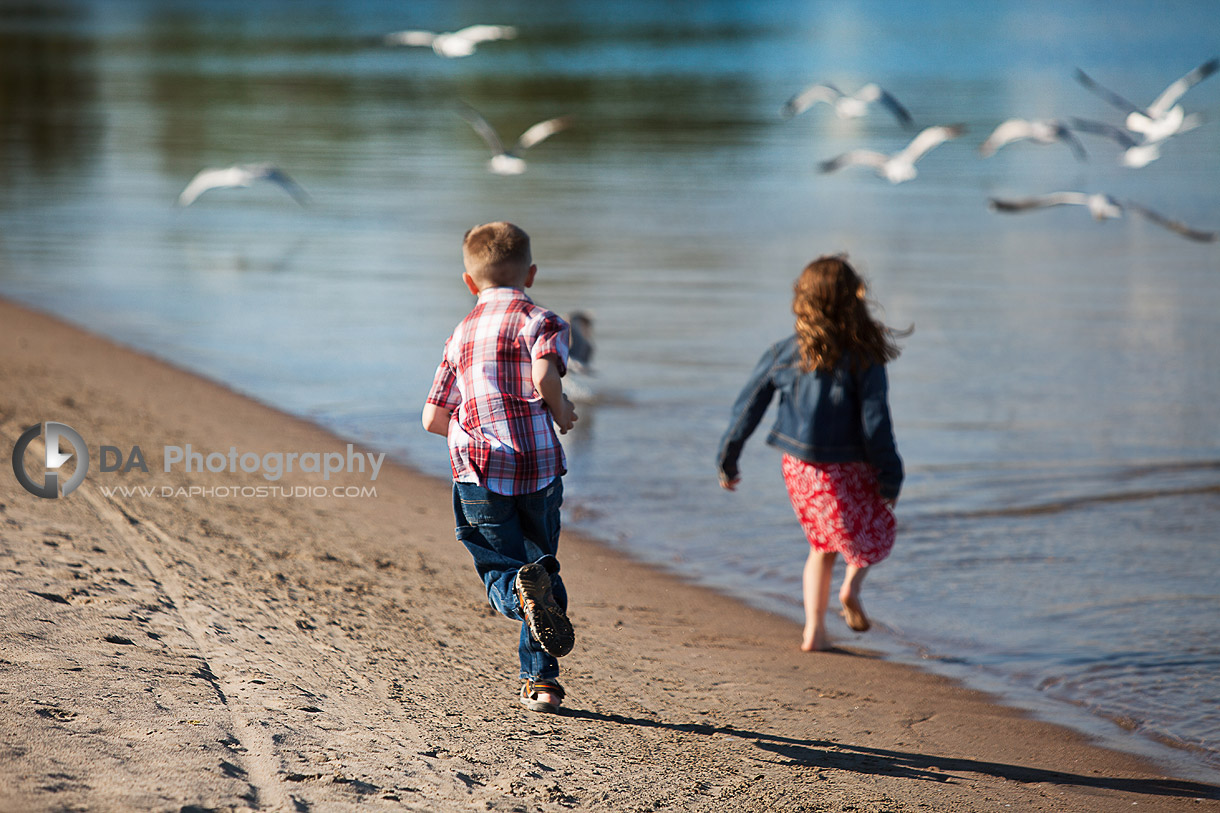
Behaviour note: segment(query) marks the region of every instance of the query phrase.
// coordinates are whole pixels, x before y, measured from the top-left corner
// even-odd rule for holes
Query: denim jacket
[[[765,442],[797,458],[812,463],[867,462],[876,468],[882,498],[897,499],[904,474],[902,461],[897,452],[887,398],[888,384],[884,365],[876,364],[854,373],[846,356],[832,372],[802,371],[796,335],[774,344],[762,357],[734,405],[732,421],[721,442],[718,459],[719,470],[732,479],[739,475],[738,459],[746,441],[762,419],[776,390],[780,393],[777,419]]]

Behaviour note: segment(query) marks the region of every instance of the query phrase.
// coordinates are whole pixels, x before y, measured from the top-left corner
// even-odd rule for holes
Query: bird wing
[[[1077,118],[1072,118],[1072,127],[1078,130],[1108,137],[1116,141],[1126,149],[1137,146],[1138,142],[1127,131],[1113,125],[1106,123]]]
[[[268,166],[263,171],[260,177],[275,183],[285,190],[299,204],[305,207],[310,201],[310,197],[305,190],[283,171],[276,166]]]
[[[1213,59],[1195,68],[1184,76],[1169,85],[1149,106],[1147,113],[1150,118],[1159,118],[1172,108],[1181,96],[1194,85],[1216,72],[1220,65],[1220,59]]]
[[[517,34],[517,28],[510,26],[477,24],[466,27],[454,32],[452,36],[476,43],[490,41],[515,38]]]
[[[1129,201],[1124,201],[1123,206],[1139,214],[1149,220],[1189,239],[1201,242],[1212,242],[1216,240],[1218,235],[1214,232],[1202,231],[1191,228],[1179,221],[1169,219],[1154,211]]]
[[[1112,105],[1128,113],[1135,112],[1144,113],[1141,109],[1127,100],[1097,83],[1081,70],[1077,68],[1076,77],[1081,84]]]
[[[1061,205],[1088,205],[1088,194],[1077,192],[1057,192],[1044,195],[1020,199],[1006,199],[990,198],[989,205],[993,210],[1007,212],[1016,212]]]
[[[867,102],[879,101],[885,107],[896,117],[903,126],[908,128],[913,126],[913,120],[910,114],[896,98],[876,84],[870,83],[859,89],[853,96],[860,101]]]
[[[1072,149],[1078,160],[1084,161],[1088,161],[1088,155],[1082,144],[1069,127],[1058,121],[1054,121],[1052,125],[1058,138],[1067,144]]]
[[[570,126],[572,120],[570,116],[563,116],[540,122],[531,126],[520,136],[514,148],[514,153],[519,155],[552,135]]]
[[[835,86],[827,84],[813,84],[791,97],[781,108],[781,115],[785,118],[790,118],[804,112],[817,102],[832,103],[843,95]]]
[[[1185,116],[1175,135],[1184,133],[1197,128],[1203,124],[1208,119],[1200,114],[1193,113]]]
[[[242,167],[234,167],[205,169],[196,174],[180,194],[177,201],[178,205],[184,207],[191,205],[201,195],[209,189],[248,185],[251,179],[249,172]]]
[[[428,47],[432,46],[437,36],[434,32],[419,30],[406,30],[392,33],[385,36],[385,43],[392,45],[415,46],[421,46]]]
[[[885,165],[889,157],[881,153],[868,150],[853,150],[822,162],[818,166],[821,172],[826,173],[833,172],[845,166],[852,165],[864,165],[879,169]]]
[[[978,149],[985,158],[992,155],[1001,147],[1011,142],[1029,137],[1033,131],[1033,124],[1026,119],[1012,118],[999,124]]]
[[[904,149],[894,156],[896,159],[914,163],[930,150],[944,142],[958,137],[965,132],[965,126],[959,125],[937,126],[929,127],[920,132]]]
[[[458,108],[458,112],[485,141],[495,155],[504,155],[505,150],[499,136],[495,130],[478,111],[468,104],[464,103]]]

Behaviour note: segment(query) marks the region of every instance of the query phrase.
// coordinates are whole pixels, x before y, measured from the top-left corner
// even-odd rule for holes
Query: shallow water
[[[896,552],[870,576],[866,600],[880,630],[858,642],[957,676],[1136,751],[1169,741],[1176,771],[1220,778],[1220,551],[1220,381],[1211,358],[1220,341],[1220,247],[1189,242],[1140,218],[1097,223],[1075,207],[1008,216],[987,211],[986,198],[1075,189],[1125,196],[1201,228],[1220,228],[1220,77],[1193,88],[1183,102],[1213,121],[1166,144],[1161,160],[1140,171],[1119,167],[1112,144],[1083,135],[1091,159],[1081,164],[1063,146],[1012,145],[984,161],[975,147],[1006,116],[1118,117],[1070,78],[1077,66],[1140,103],[1213,53],[1220,29],[1209,3],[1031,3],[703,3],[677,15],[644,2],[598,3],[596,14],[558,3],[401,4],[385,2],[99,2],[0,7],[0,294],[52,311],[444,475],[445,448],[418,428],[418,412],[445,336],[471,303],[458,279],[460,234],[473,223],[507,217],[532,232],[540,274],[532,295],[556,311],[591,310],[596,318],[595,399],[569,439],[568,522],[688,577],[798,619],[803,541],[784,498],[777,454],[755,438],[742,461],[746,479],[736,495],[717,489],[712,461],[732,401],[762,349],[790,331],[790,282],[813,255],[846,250],[868,278],[890,324],[916,327],[890,372],[896,432],[908,469]],[[895,187],[861,169],[820,176],[815,163],[857,146],[896,151],[910,138],[883,110],[843,122],[823,107],[783,122],[778,105],[815,78],[853,87],[877,79],[905,103],[920,124],[964,122],[970,133],[923,158],[916,181]],[[485,172],[486,148],[453,110],[457,98],[473,103],[510,139],[536,120],[570,113],[578,124],[532,150],[527,174],[504,179]],[[170,204],[199,168],[274,159],[310,192],[314,205],[301,209],[275,187],[210,192],[186,211]],[[378,45],[379,35],[409,26],[451,30],[472,22],[513,22],[522,34],[457,61]]]

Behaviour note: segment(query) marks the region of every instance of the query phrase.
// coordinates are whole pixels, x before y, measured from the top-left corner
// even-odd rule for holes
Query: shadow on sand
[[[1023,783],[1038,783],[1095,788],[1144,795],[1220,799],[1220,786],[1169,778],[1151,778],[1141,779],[1083,775],[1010,764],[867,747],[819,740],[802,740],[724,726],[672,723],[576,709],[565,709],[562,714],[568,718],[670,730],[694,734],[732,736],[751,741],[759,748],[799,765],[938,782],[953,781],[952,773],[977,773]]]

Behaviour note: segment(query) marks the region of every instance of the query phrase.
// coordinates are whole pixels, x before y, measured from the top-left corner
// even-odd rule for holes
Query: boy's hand
[[[722,471],[718,473],[719,475],[719,484],[724,490],[735,491],[737,486],[741,480],[740,476],[731,478]]]
[[[552,415],[552,419],[562,435],[571,429],[577,418],[573,404],[563,391],[557,355],[549,354],[533,362],[531,372],[534,385]]]
[[[561,434],[565,434],[574,427],[575,423],[578,419],[574,406],[566,394],[562,395],[562,403],[560,411],[564,414],[553,414],[553,420]]]

